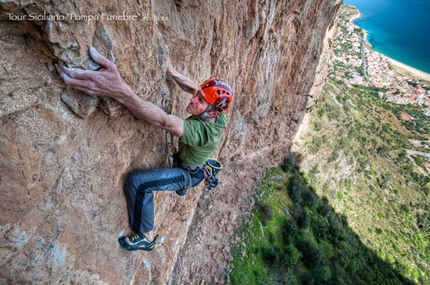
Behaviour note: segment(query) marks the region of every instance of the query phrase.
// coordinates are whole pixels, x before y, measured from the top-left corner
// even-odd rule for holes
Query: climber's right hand
[[[61,64],[56,64],[55,67],[67,86],[76,89],[93,96],[104,96],[118,98],[122,96],[126,93],[133,92],[130,88],[124,81],[118,71],[117,66],[99,53],[94,47],[90,47],[89,52],[92,59],[102,67],[97,71],[77,69],[78,68],[69,68]]]

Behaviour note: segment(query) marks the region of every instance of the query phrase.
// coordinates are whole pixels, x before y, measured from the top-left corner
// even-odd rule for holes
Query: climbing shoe
[[[141,234],[137,233],[129,237],[124,236],[119,238],[118,240],[121,247],[125,249],[130,251],[139,250],[151,251],[155,246],[156,240],[159,236],[155,236],[155,238],[151,241],[143,234]]]

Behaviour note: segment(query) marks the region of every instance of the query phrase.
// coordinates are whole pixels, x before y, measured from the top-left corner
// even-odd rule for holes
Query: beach
[[[399,73],[406,76],[427,81],[430,81],[430,74],[400,62],[380,53],[373,50],[371,50],[371,52],[377,54],[386,61],[388,62],[390,68]],[[363,29],[357,25],[354,24],[353,21],[361,17],[361,13],[357,8],[357,14],[351,15],[351,18],[349,19],[349,23],[355,27],[360,29],[364,32],[364,36],[366,40],[366,41],[370,46],[370,44],[367,40],[367,32]],[[355,8],[356,10],[356,7],[350,5],[350,6]]]
[[[355,7],[360,11],[360,15],[355,15],[353,22],[354,25],[359,27],[366,31],[366,39],[371,44],[374,51],[381,53],[389,58],[401,63],[399,70],[409,74],[415,74],[421,78],[428,80],[430,72],[430,60],[429,56],[430,44],[430,39],[428,35],[430,20],[428,16],[428,12],[430,8],[430,1],[426,0],[416,0],[412,1],[396,0],[343,0],[344,5]],[[394,61],[392,64],[398,66]],[[422,72],[414,72],[418,70]]]
[[[379,52],[374,51],[367,39],[367,35],[366,31],[355,25],[352,21],[360,16],[359,11],[352,6],[348,5],[341,10],[338,20],[339,27],[336,33],[336,41],[333,42],[333,50],[334,74],[338,80],[342,80],[350,84],[369,86],[380,88],[378,94],[387,101],[404,105],[410,104],[421,107],[424,115],[430,116],[430,74],[393,59]]]
[[[397,72],[410,77],[428,81],[430,81],[430,74],[424,72],[402,63],[386,56],[381,54],[384,58],[385,57],[388,62],[390,67]]]

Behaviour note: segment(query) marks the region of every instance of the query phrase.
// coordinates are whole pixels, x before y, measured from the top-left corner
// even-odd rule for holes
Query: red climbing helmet
[[[222,111],[226,111],[230,106],[233,100],[233,95],[234,97],[233,91],[229,84],[222,80],[215,78],[210,78],[204,82],[200,85],[199,90],[206,101],[212,105],[222,110]]]

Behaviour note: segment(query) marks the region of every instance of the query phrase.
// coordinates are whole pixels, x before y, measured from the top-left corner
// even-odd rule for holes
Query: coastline
[[[351,19],[349,21],[352,25],[358,28],[362,29],[362,28],[354,24],[353,21],[361,17],[361,14],[359,10],[357,8],[358,14],[355,15],[351,17]],[[363,30],[364,32],[364,29]]]
[[[379,53],[382,57],[386,58],[387,62],[388,62],[390,67],[395,71],[401,74],[418,79],[424,80],[426,81],[430,81],[430,74],[417,69],[386,56],[386,55]],[[376,52],[373,49],[372,52]]]
[[[374,50],[370,47],[371,52],[379,55],[386,60],[390,68],[396,72],[403,75],[422,80],[429,81],[430,83],[430,74],[408,65],[393,59],[384,54],[381,53]],[[354,15],[349,19],[349,23],[355,27],[359,28],[363,31],[365,40],[370,45],[369,41],[367,39],[367,31],[352,22],[361,17],[361,13],[356,6],[350,5],[356,9],[358,13]]]

